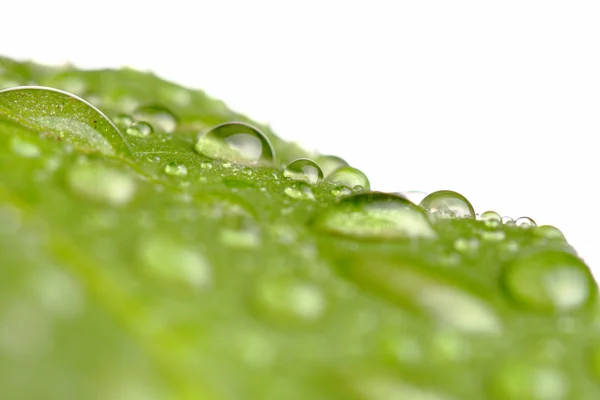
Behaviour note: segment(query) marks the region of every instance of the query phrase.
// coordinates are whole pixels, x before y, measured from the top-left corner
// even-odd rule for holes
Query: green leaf
[[[556,228],[502,223],[494,212],[474,220],[470,202],[452,191],[439,192],[423,201],[424,210],[401,196],[368,191],[368,178],[334,156],[316,156],[278,138],[271,130],[227,109],[222,103],[149,74],[130,70],[77,71],[71,68],[52,68],[0,59],[0,87],[37,86],[0,92],[0,391],[2,398],[91,399],[530,399],[598,399],[600,395],[600,317],[596,283],[585,264]],[[250,130],[222,133],[212,127],[234,121],[250,124]],[[284,168],[299,157],[317,160],[322,169],[305,160]],[[211,140],[208,152],[198,137]]]

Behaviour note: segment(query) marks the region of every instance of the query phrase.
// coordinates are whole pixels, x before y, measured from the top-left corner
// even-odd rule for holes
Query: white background
[[[270,124],[279,134],[308,148],[342,156],[369,176],[373,189],[391,191],[453,189],[468,197],[479,213],[489,209],[514,217],[528,215],[539,223],[557,225],[593,268],[600,274],[600,254],[598,196],[600,103],[600,3],[577,1],[305,1],[167,1],[153,6],[151,2],[101,1],[88,2],[70,1],[34,2],[7,0],[1,5],[0,55],[55,64],[69,61],[84,68],[129,66],[158,73],[162,77],[202,89],[250,117]]]

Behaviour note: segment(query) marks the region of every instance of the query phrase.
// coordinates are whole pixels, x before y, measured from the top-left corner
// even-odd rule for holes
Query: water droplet
[[[123,149],[131,154],[131,148],[117,127],[101,112],[88,102],[74,95],[57,89],[33,86],[24,86],[0,91],[0,104],[15,115],[32,122],[57,134],[58,137],[89,151],[94,151],[109,155],[114,154],[114,148]]]
[[[352,194],[352,191],[348,188],[344,186],[339,186],[332,189],[331,194],[336,197],[348,196],[348,195]]]
[[[321,168],[324,176],[327,177],[336,170],[342,167],[348,166],[348,163],[346,161],[339,157],[331,155],[326,155],[317,157],[317,163]]]
[[[170,134],[174,132],[178,124],[178,120],[174,113],[165,107],[157,105],[150,105],[141,107],[134,111],[133,115],[135,119],[149,122],[154,127],[156,131]]]
[[[502,223],[506,226],[514,226],[516,225],[514,219],[508,216],[503,216],[502,219]]]
[[[289,196],[295,199],[315,200],[315,197],[310,186],[305,183],[301,183],[293,186],[289,186],[284,189],[284,193]]]
[[[554,239],[559,240],[566,241],[566,239],[563,233],[557,228],[553,226],[549,225],[543,225],[534,230],[534,233],[538,236],[543,237],[549,239]]]
[[[487,211],[483,213],[482,213],[480,217],[481,220],[488,221],[495,221],[499,223],[502,223],[502,217],[497,212],[493,211]]]
[[[548,366],[539,366],[525,360],[515,360],[515,361],[502,366],[492,378],[491,391],[491,397],[495,400],[563,400],[567,399],[568,386],[568,382],[560,371]]]
[[[263,278],[255,289],[254,298],[254,306],[259,314],[278,324],[302,324],[313,323],[317,321],[324,315],[327,306],[327,302],[325,297],[319,288],[310,283],[294,279],[290,277],[274,277]]]
[[[186,166],[175,162],[171,162],[165,166],[164,170],[168,175],[175,176],[185,176],[188,174],[188,170]]]
[[[417,205],[421,203],[421,202],[428,194],[427,192],[419,191],[402,191],[404,192],[399,192],[398,194],[406,198],[413,203]]]
[[[233,163],[232,163],[229,161],[224,161],[222,162],[221,163],[221,167],[224,168],[228,169],[233,167]]]
[[[322,211],[312,222],[313,226],[322,231],[361,238],[431,238],[437,236],[423,210],[401,196],[378,192],[370,192],[351,195]]]
[[[352,188],[358,185],[368,190],[370,189],[370,184],[368,179],[365,174],[361,171],[357,169],[352,167],[347,166],[339,168],[332,173],[328,176],[327,180],[334,184]]]
[[[67,172],[67,180],[72,190],[78,194],[91,200],[109,203],[112,205],[122,205],[128,203],[134,196],[136,187],[135,182],[132,177],[116,169],[97,164],[87,163],[74,166]]]
[[[248,124],[240,122],[228,122],[216,126],[204,135],[200,137],[194,149],[200,154],[214,159],[227,160],[231,160],[239,163],[251,165],[271,164],[275,159],[275,154],[269,139],[258,129]]]
[[[421,201],[420,206],[436,217],[447,218],[475,218],[475,212],[470,202],[463,196],[457,192],[446,190],[441,190],[430,194]]]
[[[213,168],[213,163],[209,161],[205,161],[201,162],[200,166],[202,169],[209,170]]]
[[[323,179],[323,173],[321,169],[318,164],[311,160],[306,158],[301,158],[292,162],[287,166],[285,167],[284,174],[285,177],[300,181],[305,181],[312,184],[316,184],[318,181]]]
[[[37,145],[28,141],[22,139],[16,136],[14,136],[11,141],[11,148],[13,152],[27,158],[34,158],[40,156],[41,152]]]
[[[478,251],[480,245],[479,241],[475,238],[457,238],[454,243],[454,248],[459,252],[465,255],[472,256],[476,255]]]
[[[528,217],[519,217],[515,222],[516,225],[522,228],[528,228],[537,226],[537,225],[534,220]]]
[[[596,286],[593,278],[587,266],[579,258],[572,254],[555,250],[551,250],[528,254],[511,261],[504,267],[503,276],[503,286],[510,298],[516,303],[531,309],[541,311],[569,311],[578,309],[586,305],[594,296]]]
[[[131,136],[138,137],[148,137],[153,131],[153,126],[148,123],[144,121],[140,121],[132,124],[126,129],[126,133]]]
[[[357,193],[365,191],[364,187],[360,185],[357,185],[352,188],[352,192]]]
[[[140,258],[144,266],[144,272],[156,278],[160,281],[168,281],[174,283],[183,284],[195,289],[202,289],[210,285],[212,281],[212,270],[208,262],[203,255],[197,251],[166,237],[151,237],[145,239],[141,242],[138,250]]]
[[[132,116],[128,114],[117,114],[113,119],[113,123],[114,121],[115,125],[122,129],[126,129],[128,128],[135,122]]]

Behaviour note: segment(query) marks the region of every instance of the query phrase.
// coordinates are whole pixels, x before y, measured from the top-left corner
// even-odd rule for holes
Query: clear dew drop
[[[396,195],[378,192],[370,192],[351,195],[324,210],[313,219],[312,225],[319,230],[335,234],[368,239],[401,238],[431,238],[437,236],[423,210],[406,199]]]
[[[508,226],[516,226],[514,219],[508,216],[504,216],[503,215],[502,220],[503,225]]]
[[[525,360],[516,360],[503,366],[493,375],[490,387],[491,391],[490,396],[493,400],[567,400],[568,388],[568,382],[564,375],[558,370],[550,366],[541,366]]]
[[[210,161],[203,161],[202,163],[201,161],[200,167],[205,170],[211,170],[213,167],[213,163]]]
[[[200,154],[213,159],[228,160],[247,165],[258,165],[271,164],[275,159],[275,153],[269,139],[257,128],[245,123],[239,122],[228,122],[216,126],[205,134],[201,136],[195,146],[195,150]]]
[[[317,162],[321,168],[324,176],[327,177],[336,170],[342,167],[348,166],[348,163],[346,161],[339,157],[331,155],[324,155],[317,158]]]
[[[131,136],[144,138],[148,136],[153,133],[153,127],[147,122],[143,121],[139,121],[132,124],[126,129],[126,133]]]
[[[553,311],[564,312],[580,309],[590,302],[596,292],[596,286],[593,278],[587,266],[576,256],[572,254],[555,250],[547,250],[525,255],[509,262],[504,268],[502,278],[504,289],[511,300],[523,307],[542,312],[549,312]]]
[[[125,130],[131,126],[135,121],[131,115],[122,113],[117,115],[113,118],[113,123],[114,121],[115,125],[121,129]]]
[[[212,269],[209,263],[201,253],[194,249],[188,247],[169,238],[156,236],[144,239],[140,244],[138,249],[138,253],[143,265],[144,272],[160,281],[166,281],[178,284],[182,284],[194,289],[202,289],[210,285],[212,281]]]
[[[284,193],[290,197],[296,199],[315,200],[315,197],[310,186],[305,183],[301,183],[293,186],[289,186],[284,189]]]
[[[522,228],[526,228],[535,227],[537,226],[536,222],[532,219],[528,217],[521,217],[516,220],[515,221],[515,225],[516,225]]]
[[[323,173],[321,169],[317,163],[312,160],[305,158],[301,158],[293,161],[285,167],[284,172],[284,176],[291,179],[299,181],[304,181],[309,183],[314,184],[323,179]]]
[[[481,214],[480,219],[484,221],[495,221],[499,223],[502,223],[502,217],[497,212],[493,211],[485,211],[485,212]]]
[[[186,166],[184,164],[180,164],[175,162],[171,162],[166,165],[164,169],[165,173],[172,176],[176,176],[180,177],[185,176],[188,174],[188,170]]]
[[[362,186],[366,190],[370,190],[370,183],[366,175],[361,171],[352,167],[346,166],[337,169],[327,177],[328,181],[336,185],[339,185],[347,187],[351,189],[357,186]]]
[[[14,136],[11,141],[11,148],[13,152],[23,157],[30,158],[34,158],[40,156],[41,152],[38,146],[28,141],[22,139],[16,136]]]
[[[457,192],[446,190],[441,190],[430,194],[421,201],[420,206],[433,216],[440,218],[475,218],[475,212],[470,202],[463,196]]]
[[[143,106],[137,109],[132,113],[136,120],[145,121],[149,122],[154,127],[156,131],[170,134],[174,132],[178,124],[178,120],[174,113],[165,107],[157,105],[150,105],[146,106]]]
[[[310,324],[319,320],[325,313],[327,306],[327,301],[322,291],[316,286],[311,283],[289,277],[263,277],[255,289],[253,302],[257,312],[263,317],[268,319],[273,322],[280,324]]]
[[[352,191],[348,188],[344,186],[338,186],[331,190],[331,194],[336,197],[343,197],[352,194]]]
[[[113,168],[93,163],[84,163],[73,166],[67,173],[67,181],[72,190],[79,195],[94,201],[103,202],[117,206],[127,204],[133,197],[136,190],[136,185],[133,178],[123,172]]]

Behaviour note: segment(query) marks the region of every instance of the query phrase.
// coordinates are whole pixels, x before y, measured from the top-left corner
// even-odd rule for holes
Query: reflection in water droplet
[[[331,190],[331,194],[336,197],[348,196],[348,195],[352,194],[352,191],[348,188],[344,186],[338,186]]]
[[[432,193],[424,198],[420,205],[423,208],[436,217],[445,218],[475,218],[475,212],[472,205],[466,198],[459,193],[447,190],[443,190]]]
[[[126,129],[126,133],[131,136],[140,137],[146,137],[153,133],[153,127],[148,123],[144,121],[140,121],[132,124]]]
[[[36,144],[26,141],[16,136],[14,136],[11,141],[11,147],[12,151],[19,155],[28,158],[32,158],[37,157],[42,153]]]
[[[357,186],[362,186],[366,190],[370,190],[370,184],[368,179],[365,174],[361,171],[357,169],[352,167],[347,166],[339,168],[328,176],[327,180],[334,184],[344,186],[350,188]]]
[[[284,174],[285,177],[300,181],[305,181],[312,184],[316,184],[319,180],[323,179],[323,173],[321,169],[318,164],[311,160],[306,158],[301,158],[292,162],[285,167]]]
[[[149,122],[158,132],[169,133],[173,133],[177,126],[178,120],[174,113],[164,107],[157,105],[151,105],[138,108],[133,114],[135,119]]]
[[[263,277],[260,281],[254,292],[254,305],[260,316],[268,318],[271,321],[280,324],[302,324],[313,323],[319,320],[324,314],[327,304],[325,296],[317,287],[310,283],[288,277],[268,278]]]
[[[313,219],[312,223],[314,227],[322,231],[361,238],[429,238],[437,236],[423,210],[402,197],[390,194],[377,192],[355,194],[344,198],[339,202],[325,209]]]
[[[271,164],[275,159],[275,154],[270,142],[266,136],[258,129],[248,124],[239,122],[228,122],[216,126],[200,138],[196,144],[195,149],[199,154],[215,159],[225,160],[229,160],[244,164],[252,165]]]
[[[532,362],[525,360],[515,360],[502,366],[495,374],[492,379],[490,396],[494,400],[567,400],[568,385],[567,381],[560,371],[548,366],[539,366]]]
[[[103,202],[113,205],[122,205],[127,203],[133,198],[136,187],[135,182],[132,177],[116,169],[97,164],[88,163],[74,166],[67,172],[67,180],[72,190],[76,193],[91,200]]]
[[[482,213],[480,217],[481,220],[488,221],[496,221],[500,223],[502,222],[502,217],[497,212],[493,211],[485,211],[487,212]]]
[[[175,176],[186,176],[188,172],[188,170],[186,166],[175,162],[171,162],[165,166],[164,170],[168,175]]]
[[[550,250],[525,255],[510,262],[504,267],[503,276],[503,286],[510,298],[515,302],[524,307],[540,311],[568,311],[578,309],[586,305],[594,296],[596,286],[593,278],[588,268],[579,258],[572,254],[554,250]]]
[[[321,168],[324,176],[327,177],[336,170],[342,167],[348,166],[348,163],[346,161],[339,157],[331,155],[326,155],[317,157],[317,162]]]
[[[132,116],[128,114],[117,114],[113,119],[113,123],[120,128],[125,130],[131,126],[134,122],[134,120]]]
[[[154,277],[160,281],[168,281],[174,283],[184,284],[195,289],[201,289],[210,285],[212,281],[212,270],[207,260],[197,251],[166,237],[151,237],[145,239],[140,243],[139,250],[139,255],[144,266],[144,272]]]
[[[129,145],[117,127],[101,112],[88,102],[74,95],[57,89],[34,86],[25,86],[0,90],[0,104],[15,115],[32,122],[59,135],[59,137],[88,151],[100,152],[109,155],[114,154],[114,149],[124,150],[131,153]]]
[[[515,222],[516,225],[522,228],[528,228],[537,226],[537,225],[534,220],[528,217],[519,217]]]

